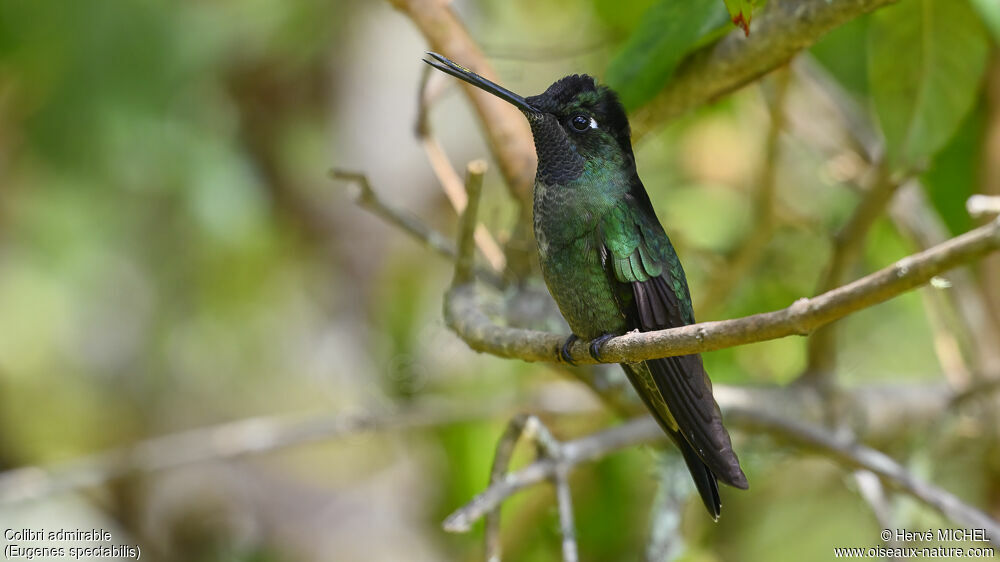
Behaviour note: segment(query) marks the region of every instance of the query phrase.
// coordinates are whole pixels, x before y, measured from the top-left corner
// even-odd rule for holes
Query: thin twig
[[[812,298],[802,298],[787,308],[731,320],[707,322],[659,331],[629,333],[608,340],[601,349],[604,362],[631,362],[663,357],[703,352],[794,335],[803,335],[846,315],[878,304],[923,284],[944,271],[981,257],[1000,248],[1000,218],[992,222],[922,252],[903,258],[893,265],[848,284]],[[567,337],[561,335],[496,325],[480,308],[473,289],[469,284],[451,287],[445,297],[444,311],[447,324],[473,349],[502,357],[516,358],[528,361],[558,361],[558,351]],[[587,350],[588,342],[574,343],[570,351],[572,359],[579,364],[592,364],[596,362]]]
[[[867,470],[856,470],[852,475],[858,487],[859,493],[871,509],[881,529],[892,529],[901,528],[893,520],[891,506],[882,482],[876,474]],[[895,541],[887,541],[891,544]]]
[[[336,169],[329,171],[330,178],[351,182],[357,188],[351,196],[358,206],[367,210],[398,228],[437,253],[452,261],[456,260],[457,252],[452,241],[405,211],[397,209],[386,202],[375,192],[365,174]],[[494,287],[501,288],[504,282],[496,273],[476,266],[475,271],[476,277]]]
[[[577,562],[579,557],[576,539],[571,490],[568,482],[569,467],[561,463],[556,466],[553,478],[556,492],[560,524],[560,532],[562,536],[562,550],[564,562]]]
[[[489,484],[492,485],[502,480],[508,471],[513,452],[525,429],[526,416],[522,414],[511,419],[497,444],[490,473]],[[501,558],[500,523],[500,503],[486,514],[484,535],[485,559],[489,562],[499,562]]]
[[[966,203],[966,207],[969,214],[974,218],[981,218],[1000,215],[1000,196],[996,196],[976,194],[971,196]]]
[[[964,357],[956,333],[961,331],[961,327],[954,325],[960,322],[947,314],[953,310],[943,289],[951,288],[950,282],[942,278],[936,278],[932,280],[932,286],[920,291],[920,296],[924,305],[924,310],[931,333],[933,347],[943,374],[953,388],[966,388],[972,381],[971,370]],[[935,285],[942,289],[934,289]]]
[[[454,276],[452,286],[471,282],[474,260],[474,233],[477,222],[479,203],[483,179],[487,166],[484,160],[474,160],[467,165],[467,176],[465,186],[467,203],[460,216],[458,228],[458,245]]]

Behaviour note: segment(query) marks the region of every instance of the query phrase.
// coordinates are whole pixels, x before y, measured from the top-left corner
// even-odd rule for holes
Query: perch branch
[[[938,511],[948,518],[969,528],[983,528],[995,544],[1000,545],[1000,526],[982,512],[964,503],[949,492],[921,480],[885,454],[851,440],[840,439],[818,426],[793,420],[757,410],[732,408],[727,411],[727,422],[735,428],[772,435],[804,449],[812,450],[847,467],[867,470],[877,475],[885,482],[903,491]],[[666,437],[652,418],[642,417],[600,432],[562,444],[562,462],[572,466],[599,459],[615,451],[635,445],[664,442]],[[493,484],[447,518],[444,526],[451,531],[468,530],[476,521],[516,492],[552,477],[560,464],[550,459],[539,460]]]
[[[602,349],[602,357],[609,363],[631,362],[663,357],[703,352],[794,335],[803,335],[846,315],[875,305],[923,284],[942,272],[1000,249],[1000,218],[922,252],[901,259],[893,265],[848,284],[811,298],[800,299],[787,308],[731,320],[707,322],[652,332],[633,332],[607,340]],[[479,309],[473,286],[466,284],[452,287],[445,296],[444,311],[447,324],[473,349],[502,357],[517,358],[528,361],[558,361],[558,351],[567,337],[550,333],[506,327],[496,324]],[[572,345],[571,356],[577,364],[592,364],[596,362],[589,354],[586,341]]]

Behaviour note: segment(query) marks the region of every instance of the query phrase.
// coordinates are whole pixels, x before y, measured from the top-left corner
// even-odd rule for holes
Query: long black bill
[[[423,59],[425,63],[445,73],[455,77],[494,95],[510,103],[522,111],[539,112],[522,97],[506,89],[437,53],[427,52],[426,54],[436,60]]]

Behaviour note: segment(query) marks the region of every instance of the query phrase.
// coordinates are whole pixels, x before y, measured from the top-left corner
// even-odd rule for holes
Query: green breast
[[[586,236],[564,245],[555,246],[550,245],[546,252],[540,254],[540,262],[544,279],[562,314],[575,334],[586,339],[592,339],[606,333],[622,333],[626,331],[625,319],[617,304],[611,285],[601,265],[599,250],[593,236]]]

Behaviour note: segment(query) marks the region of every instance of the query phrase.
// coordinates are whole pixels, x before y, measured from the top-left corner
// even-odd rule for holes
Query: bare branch
[[[730,408],[727,412],[727,423],[742,430],[769,434],[808,450],[812,450],[845,466],[870,471],[892,486],[900,489],[958,523],[971,528],[983,528],[995,544],[1000,545],[1000,526],[984,513],[964,503],[949,492],[919,479],[885,454],[849,439],[841,439],[821,427],[757,410]],[[635,445],[665,442],[666,436],[651,417],[642,417],[594,434],[562,444],[562,462],[572,466],[598,459],[618,450]],[[465,530],[486,513],[515,493],[551,477],[561,464],[551,459],[540,459],[526,467],[493,484],[447,518],[445,524],[449,530]]]
[[[504,433],[498,441],[490,474],[490,486],[502,480],[508,472],[510,463],[517,443],[526,432],[531,433],[528,429],[529,424],[539,423],[536,417],[522,414],[511,419]],[[499,562],[501,558],[500,525],[500,503],[487,513],[486,518],[484,538],[485,544],[485,559],[491,562]],[[446,526],[446,530],[451,530]]]
[[[919,253],[903,258],[893,265],[846,285],[811,298],[800,299],[785,309],[725,321],[707,322],[659,331],[630,333],[608,340],[602,348],[602,357],[609,363],[629,362],[708,351],[795,335],[802,335],[851,313],[878,304],[927,282],[942,272],[1000,249],[1000,218],[990,223]],[[473,287],[468,284],[451,287],[445,298],[444,311],[447,324],[473,349],[502,357],[517,358],[528,361],[558,361],[558,350],[566,338],[556,334],[499,326],[487,317],[478,306]],[[587,342],[577,342],[571,349],[572,359],[579,364],[595,364],[587,349]]]
[[[453,532],[463,532],[469,530],[474,523],[501,504],[506,498],[523,489],[553,477],[560,463],[564,463],[570,466],[601,458],[614,451],[638,444],[659,441],[666,437],[651,418],[644,417],[631,420],[623,424],[583,438],[561,443],[561,459],[543,458],[493,484],[461,508],[450,515],[444,522],[444,529]]]
[[[916,477],[893,459],[883,453],[853,441],[840,439],[819,427],[791,420],[778,418],[767,413],[735,410],[729,410],[728,421],[745,430],[765,432],[788,441],[803,448],[815,451],[835,461],[842,466],[867,470],[875,474],[888,484],[905,492],[938,511],[947,518],[969,528],[985,529],[990,541],[1000,547],[1000,525],[983,512],[968,505],[950,493]]]
[[[636,139],[643,136],[659,125],[696,107],[737,89],[787,62],[798,52],[810,46],[829,31],[851,20],[895,1],[891,0],[771,0],[761,15],[755,19],[750,37],[745,37],[741,31],[735,30],[719,41],[695,52],[685,58],[668,84],[651,102],[637,111],[631,120]]]
[[[526,408],[536,412],[556,415],[593,414],[595,405],[574,400],[562,400],[565,394],[549,392],[544,387],[526,400],[522,397],[515,404],[506,400],[472,404],[428,397],[401,410],[371,413],[282,415],[251,418],[152,438],[130,445],[47,467],[35,466],[16,468],[0,473],[0,506],[101,485],[131,473],[149,473],[173,469],[193,464],[218,461],[268,453],[284,449],[361,433],[433,427],[472,420],[500,418],[511,415],[516,409]]]
[[[560,524],[563,546],[563,557],[565,562],[576,562],[578,558],[572,509],[572,500],[568,482],[568,469],[569,465],[565,463],[562,445],[539,419],[532,415],[520,414],[511,419],[506,430],[498,442],[490,476],[490,486],[497,485],[503,482],[507,476],[511,459],[517,443],[523,437],[533,442],[538,452],[539,458],[551,461],[557,466],[550,477],[555,485],[560,517]],[[490,562],[501,562],[500,523],[500,509],[502,504],[498,502],[490,508],[486,514],[485,536],[485,559]],[[448,518],[444,523],[444,528],[451,532],[464,532],[469,530],[465,520]]]

